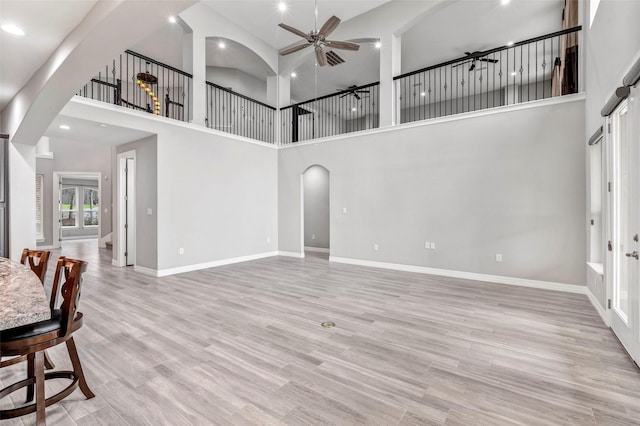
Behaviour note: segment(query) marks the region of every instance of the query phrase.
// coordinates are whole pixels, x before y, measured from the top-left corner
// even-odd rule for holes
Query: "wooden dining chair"
[[[20,261],[23,265],[26,265],[28,261],[30,267],[33,272],[38,276],[40,280],[44,285],[50,251],[31,250],[27,248],[23,249]]]
[[[26,355],[28,359],[27,378],[0,390],[0,400],[19,389],[27,387],[27,404],[32,401],[35,393],[35,402],[21,407],[0,410],[0,420],[12,418],[35,412],[37,426],[45,425],[45,407],[60,401],[79,387],[87,399],[95,397],[86,382],[73,337],[73,333],[83,326],[83,314],[78,311],[78,306],[82,283],[82,274],[86,271],[87,263],[83,261],[60,257],[57,264],[54,280],[54,292],[64,279],[61,288],[62,302],[60,308],[52,310],[52,319],[7,330],[0,331],[0,355]],[[44,372],[44,350],[62,343],[66,344],[73,370]],[[69,379],[71,383],[55,395],[45,398],[45,379]]]
[[[38,250],[33,250],[26,248],[24,248],[21,256],[20,263],[24,265],[28,265],[31,269],[38,277],[43,285],[44,287],[50,251]],[[46,369],[51,369],[55,368],[55,364],[51,360],[47,352],[44,352],[44,359]],[[7,362],[0,362],[0,368],[9,365],[26,360],[27,359],[23,357],[10,360],[11,364]],[[54,294],[52,293],[50,304],[52,310],[54,307]]]

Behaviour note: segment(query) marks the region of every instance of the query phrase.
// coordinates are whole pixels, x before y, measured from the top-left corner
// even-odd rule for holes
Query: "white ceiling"
[[[83,142],[90,144],[96,144],[119,145],[147,137],[153,134],[150,133],[124,127],[110,125],[102,127],[100,122],[85,120],[73,117],[66,116],[59,114],[50,125],[45,133],[45,135],[53,139],[58,139],[71,140]],[[60,129],[59,125],[66,125],[70,127],[68,130]]]
[[[24,30],[25,36],[16,36],[0,30],[0,112],[19,90],[46,61],[69,33],[73,30],[98,0],[0,0],[0,25],[11,23],[18,26]]]
[[[299,41],[300,38],[276,26],[282,22],[307,32],[315,27],[315,6],[313,0],[284,0],[288,7],[285,12],[280,12],[277,7],[278,0],[202,0],[216,12],[273,47],[278,49]],[[329,18],[333,15],[338,16],[343,22],[388,2],[390,0],[318,0],[318,29]]]
[[[506,6],[500,6],[500,0],[450,0],[447,5],[439,8],[402,34],[402,73],[463,56],[464,51],[483,50],[559,30],[563,0],[513,0]],[[0,109],[5,107],[7,103],[49,57],[64,38],[86,15],[97,0],[0,0],[0,24],[11,22],[22,26],[27,34],[22,38],[0,31]],[[218,13],[276,49],[298,42],[300,38],[278,27],[278,23],[283,22],[307,32],[315,27],[314,0],[285,0],[289,9],[283,13],[277,10],[277,0],[202,0]],[[347,62],[334,67],[316,67],[312,49],[303,50],[301,64],[294,69],[299,76],[292,80],[292,98],[298,101],[328,94],[352,85],[362,85],[379,80],[379,52],[369,43],[363,43],[359,52],[337,51]],[[167,23],[145,39],[129,48],[177,68],[192,71],[182,64],[183,32],[179,25]],[[227,41],[228,49],[223,55],[217,48],[218,39],[210,39],[207,45],[207,65],[239,69],[258,78],[265,79],[269,68],[252,52],[237,43]],[[332,15],[338,16],[345,22],[385,3],[389,0],[318,0],[318,27]],[[132,140],[126,133],[120,135],[118,129],[111,129],[112,136],[107,136],[105,140],[109,143],[121,138]],[[46,134],[53,137],[63,137],[54,122]],[[384,32],[382,28],[371,28],[371,34],[362,34],[361,37],[373,37]],[[94,124],[82,128],[94,136]],[[390,0],[396,2],[421,2],[434,0]],[[145,135],[134,135],[134,139]]]
[[[408,72],[463,56],[465,51],[485,50],[559,30],[561,26],[561,16],[564,0],[515,0],[503,7],[500,0],[451,0],[445,7],[440,7],[402,34],[402,72]],[[278,23],[283,22],[307,32],[314,27],[314,2],[310,0],[289,0],[287,12],[278,12],[276,0],[203,0],[215,11],[277,49],[299,42],[300,38],[278,27]],[[363,43],[359,52],[336,51],[346,62],[337,66],[316,67],[312,48],[292,55],[301,55],[304,59],[294,70],[298,76],[291,83],[292,100],[301,101],[328,94],[351,85],[365,85],[379,80],[379,54],[372,43]],[[227,41],[227,51],[223,53],[217,47],[217,39],[207,41],[207,66],[236,68],[264,80],[270,71],[259,57],[239,44]],[[179,26],[168,24],[133,49],[176,67],[182,68],[182,32]],[[388,2],[363,0],[340,1],[318,0],[318,27],[331,15],[339,16],[343,22]],[[362,34],[361,37],[374,37],[383,31],[379,28],[372,28],[371,34]],[[395,1],[431,1],[427,0],[390,0]]]

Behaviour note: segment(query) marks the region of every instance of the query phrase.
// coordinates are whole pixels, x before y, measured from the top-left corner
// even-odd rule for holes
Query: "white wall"
[[[216,134],[167,126],[158,136],[158,270],[164,271],[172,269],[277,251],[277,152],[274,148],[241,141],[223,134]],[[184,255],[179,255],[179,248],[184,248]]]
[[[224,88],[230,88],[235,92],[259,101],[263,103],[267,103],[267,82],[259,79],[244,72],[237,69],[208,66],[206,72],[206,80]]]
[[[329,249],[330,245],[329,201],[330,185],[330,174],[328,170],[323,167],[315,165],[305,171],[303,176],[304,194],[304,243],[305,247],[312,247]]]
[[[281,251],[301,252],[300,207],[300,176],[309,165],[321,164],[331,171],[331,256],[581,285],[585,284],[585,230],[584,225],[585,185],[584,102],[581,96],[573,96],[562,100],[542,101],[528,106],[496,110],[367,134],[333,138],[327,142],[317,142],[288,147],[278,151],[279,242]],[[435,242],[436,250],[425,250],[425,241]],[[495,262],[497,252],[503,255],[503,262]],[[373,244],[379,244],[379,251],[373,251]]]
[[[140,237],[136,233],[138,249],[136,253],[138,265],[165,274],[180,272],[216,262],[248,256],[258,256],[277,251],[277,151],[273,145],[260,143],[191,124],[169,120],[87,99],[75,97],[61,112],[66,116],[98,121],[110,125],[126,127],[156,134],[157,153],[156,170],[149,173],[157,175],[157,206],[153,211],[157,226],[157,244],[157,261],[155,266],[151,258],[149,263],[139,264],[141,238],[155,239],[152,227]],[[137,206],[137,222],[146,212],[147,207],[153,208],[153,200],[149,198],[141,208]],[[136,185],[138,192],[153,192],[153,181],[150,177],[143,191]],[[136,146],[137,173],[140,173],[138,150]],[[178,253],[179,247],[184,249],[183,256]],[[117,212],[117,199],[113,207]],[[118,246],[114,241],[114,254]]]

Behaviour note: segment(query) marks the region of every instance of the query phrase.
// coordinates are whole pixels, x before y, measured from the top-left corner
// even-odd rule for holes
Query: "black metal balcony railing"
[[[379,82],[356,87],[333,94],[320,97],[316,99],[281,108],[281,146],[301,141],[375,128],[379,127]]]
[[[577,27],[482,52],[475,52],[467,56],[399,76],[394,78],[396,86],[398,122],[403,123],[536,100],[578,92],[578,38],[581,27]]]
[[[235,92],[228,88],[222,87],[207,81],[206,94],[207,113],[206,120],[207,127],[269,143],[275,143],[275,129],[276,109],[268,105]]]
[[[185,72],[154,60],[143,55],[127,50],[109,65],[82,88],[78,91],[77,95],[138,110],[144,111],[182,121],[190,121],[189,97],[192,83],[192,76]]]

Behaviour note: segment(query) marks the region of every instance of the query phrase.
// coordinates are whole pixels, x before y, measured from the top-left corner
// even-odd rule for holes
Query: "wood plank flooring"
[[[49,425],[326,425],[640,425],[640,374],[584,296],[503,285],[329,263],[325,255],[309,254],[306,259],[276,257],[162,278],[152,278],[110,265],[111,251],[97,249],[95,241],[65,242],[61,254],[90,261],[79,306],[85,315],[85,325],[76,335],[76,342],[90,387],[97,397],[86,401],[78,390],[66,400],[47,409]],[[23,365],[0,370],[0,386],[16,381],[26,371]],[[58,368],[70,365],[63,346],[48,351]],[[2,423],[6,426],[35,424],[35,415]],[[54,252],[47,279],[50,285],[59,250]],[[24,400],[23,390],[12,396],[15,404]],[[335,321],[336,328],[321,328],[322,321]],[[47,385],[50,392],[63,383]]]

